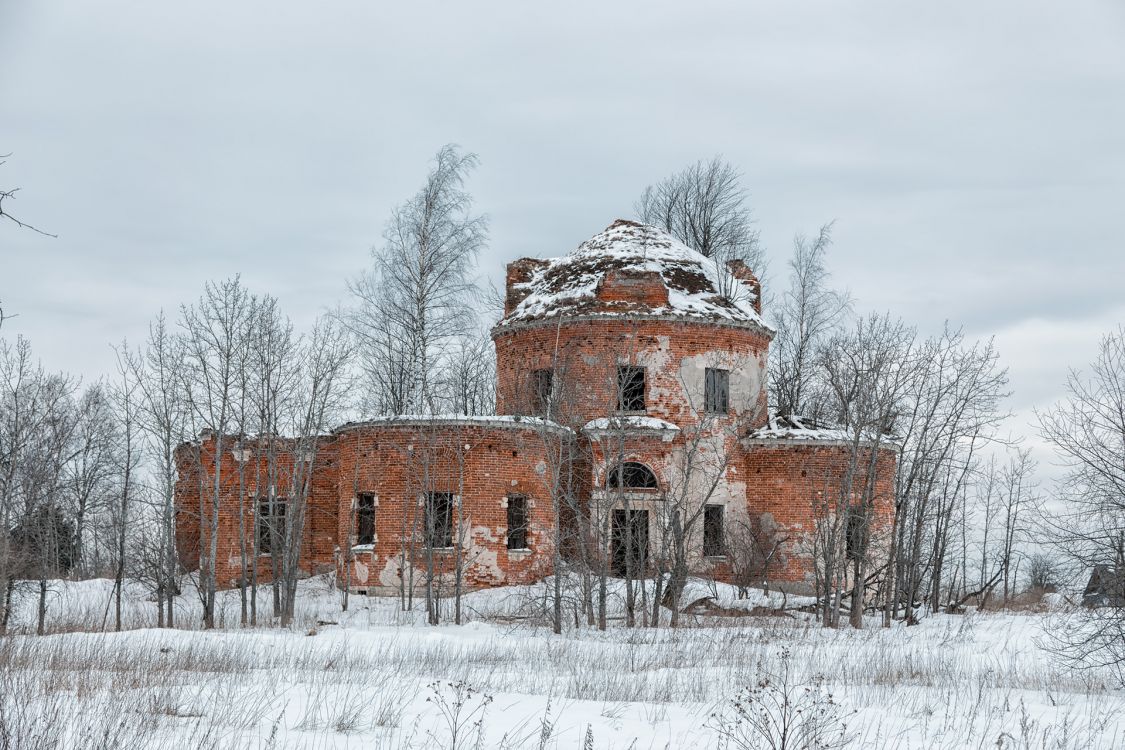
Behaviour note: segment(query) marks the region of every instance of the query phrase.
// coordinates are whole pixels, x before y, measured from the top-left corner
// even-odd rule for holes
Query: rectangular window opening
[[[857,560],[862,558],[866,551],[867,536],[866,519],[864,511],[862,507],[853,506],[847,510],[846,541],[846,557],[850,560]]]
[[[710,414],[727,414],[729,410],[729,370],[708,367],[705,371],[705,413]]]
[[[618,410],[625,412],[645,412],[645,368],[634,366],[618,366],[617,371],[618,397]]]
[[[275,550],[281,548],[286,532],[286,519],[287,501],[282,498],[275,498],[272,502],[268,500],[259,501],[255,521],[255,530],[258,553],[263,555],[272,554]]]
[[[507,541],[507,550],[521,550],[528,549],[528,507],[527,498],[523,496],[508,496],[507,501],[507,524],[508,528]]]
[[[553,372],[549,367],[532,371],[531,376],[531,398],[532,414],[545,417],[549,415],[551,406],[553,383]]]
[[[703,526],[703,556],[724,556],[725,552],[723,527],[724,523],[724,506],[718,505],[706,505],[704,509]]]
[[[641,575],[646,571],[649,552],[649,514],[647,510],[639,510],[613,509],[611,522],[610,561],[611,569],[616,575],[634,577]]]
[[[454,495],[448,492],[427,492],[425,499],[424,513],[425,533],[425,545],[430,548],[452,548],[453,517]]]
[[[372,545],[375,541],[375,496],[371,494],[360,494],[357,498],[355,525],[357,545]]]

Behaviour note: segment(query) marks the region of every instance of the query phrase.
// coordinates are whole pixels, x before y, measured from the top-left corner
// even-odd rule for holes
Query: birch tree
[[[323,434],[339,414],[347,388],[345,378],[352,347],[334,318],[325,316],[318,320],[300,352],[299,387],[295,396],[293,443],[294,457],[280,569],[282,611],[281,618],[283,627],[290,625],[294,618],[298,579],[300,575],[300,556],[307,524],[312,483],[320,458],[319,449]]]
[[[816,402],[817,357],[831,336],[840,330],[851,308],[851,298],[847,292],[834,289],[829,286],[830,275],[824,262],[831,239],[832,223],[822,226],[814,241],[798,234],[794,240],[794,253],[789,262],[790,273],[789,286],[774,309],[773,324],[777,332],[770,346],[770,400],[779,415],[801,415],[816,419],[825,417],[822,406]]]
[[[282,586],[285,534],[273,521],[279,517],[280,505],[286,501],[291,478],[281,459],[283,451],[292,447],[284,435],[286,430],[296,424],[297,395],[302,375],[301,348],[306,342],[296,335],[291,321],[282,314],[276,299],[268,295],[254,301],[250,317],[251,334],[247,356],[246,378],[248,430],[256,434],[241,454],[245,460],[240,463],[240,486],[246,487],[247,462],[253,460],[255,493],[250,513],[242,502],[239,509],[240,554],[242,559],[244,590],[249,583],[249,597],[243,597],[243,604],[250,609],[242,618],[256,625],[258,612],[257,593],[261,552],[259,534],[251,531],[262,508],[270,522],[264,529],[269,536],[273,617],[282,617],[284,610]]]
[[[182,307],[181,314],[184,395],[195,434],[208,429],[214,436],[214,454],[210,457],[199,455],[197,459],[205,491],[201,492],[199,513],[203,544],[200,553],[200,596],[203,607],[203,621],[206,628],[214,628],[217,583],[218,533],[223,491],[222,456],[232,446],[228,445],[229,436],[241,434],[243,426],[236,421],[244,358],[246,354],[250,324],[251,297],[238,277],[221,282],[208,282],[200,299],[192,305]]]
[[[138,417],[139,409],[139,384],[135,370],[131,365],[128,344],[124,340],[116,353],[117,379],[111,390],[114,402],[114,414],[121,440],[118,455],[120,461],[118,467],[118,502],[115,508],[115,565],[114,586],[115,632],[122,630],[122,611],[127,559],[128,534],[131,524],[137,482],[136,473],[140,462]]]
[[[425,184],[412,198],[394,210],[384,232],[384,244],[372,253],[374,267],[349,284],[356,306],[343,318],[357,340],[370,387],[378,391],[373,400],[388,414],[437,412],[436,374],[449,362],[449,344],[472,329],[475,321],[469,302],[477,290],[471,275],[475,260],[487,237],[487,217],[474,213],[470,194],[463,189],[466,178],[479,162],[474,154],[463,154],[456,146],[448,145],[439,150]]]
[[[156,487],[158,531],[149,549],[157,598],[158,624],[162,627],[174,627],[174,603],[178,590],[177,582],[178,563],[175,544],[175,485],[177,475],[175,449],[186,439],[185,428],[186,412],[182,342],[169,328],[165,315],[162,310],[149,325],[148,337],[142,351],[131,359],[130,366],[138,386],[138,426],[145,436]]]

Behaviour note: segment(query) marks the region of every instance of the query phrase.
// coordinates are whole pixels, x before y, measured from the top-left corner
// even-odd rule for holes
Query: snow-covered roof
[[[569,428],[539,417],[516,415],[470,416],[449,413],[451,414],[383,416],[357,422],[349,422],[335,429],[337,433],[365,427],[421,427],[444,426],[469,426],[523,428],[542,428],[570,432]]]
[[[744,274],[752,278],[738,278],[726,267],[690,248],[663,230],[636,222],[619,219],[566,256],[557,258],[525,261],[529,272],[526,278],[512,282],[508,293],[518,300],[499,325],[503,326],[563,316],[595,316],[632,315],[705,318],[713,321],[752,324],[768,330],[755,306],[760,291],[747,268]],[[659,281],[667,291],[667,301],[654,302],[643,295],[598,293],[610,275],[640,281]]]
[[[856,437],[853,431],[838,425],[827,425],[819,424],[808,418],[798,415],[771,415],[766,426],[749,432],[745,435],[744,440],[755,442],[782,441],[802,441],[826,443],[851,443]],[[879,434],[874,431],[865,431],[859,438],[862,445],[875,445],[882,449],[894,448],[900,439],[891,434]]]
[[[619,430],[667,432],[679,431],[679,427],[672,423],[658,418],[638,415],[624,415],[614,417],[593,419],[584,425],[583,432],[597,432]]]
[[[824,426],[815,424],[812,420],[796,415],[780,416],[774,415],[769,418],[766,426],[748,433],[746,437],[751,440],[800,440],[837,442],[850,440],[854,437],[849,431],[838,426]]]

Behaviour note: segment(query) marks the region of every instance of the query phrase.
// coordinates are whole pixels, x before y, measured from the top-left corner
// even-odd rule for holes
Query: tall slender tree
[[[299,355],[299,386],[294,399],[292,440],[294,456],[283,543],[280,553],[281,619],[283,625],[290,625],[294,618],[298,581],[300,577],[300,557],[309,520],[309,502],[314,474],[320,460],[320,443],[329,425],[340,413],[347,390],[345,377],[352,350],[348,339],[334,318],[325,316],[319,319],[304,343]]]
[[[115,630],[119,632],[122,628],[123,600],[127,562],[129,531],[134,510],[134,498],[138,482],[136,476],[141,457],[139,435],[140,387],[135,368],[131,366],[131,353],[127,344],[124,340],[116,352],[117,379],[111,390],[114,403],[114,414],[120,437],[118,476],[118,502],[115,509],[114,525],[116,553],[114,583]]]
[[[177,582],[178,562],[175,545],[175,486],[177,474],[175,450],[186,438],[185,430],[186,410],[184,391],[182,342],[169,327],[162,310],[150,324],[148,337],[142,351],[131,356],[129,365],[139,390],[137,420],[151,459],[150,465],[156,487],[157,506],[155,512],[158,528],[149,556],[154,568],[151,576],[155,583],[159,625],[170,627],[174,626],[174,601],[179,588]]]
[[[207,429],[213,436],[213,455],[197,455],[197,464],[204,487],[200,497],[200,528],[204,530],[200,555],[200,596],[203,606],[203,621],[206,628],[215,627],[215,608],[217,587],[218,535],[223,493],[222,458],[232,436],[241,435],[244,426],[237,421],[241,385],[251,320],[252,298],[237,276],[222,282],[208,282],[200,299],[192,305],[182,307],[181,315],[184,395],[196,434]]]
[[[376,391],[369,400],[384,413],[434,413],[441,405],[435,374],[448,364],[450,344],[474,328],[471,300],[477,289],[471,276],[474,262],[487,237],[487,217],[474,213],[470,194],[463,189],[466,178],[479,162],[474,154],[463,154],[456,146],[448,145],[439,150],[424,186],[412,197],[393,212],[384,233],[384,244],[373,252],[373,268],[349,284],[357,305],[343,318],[358,341],[370,387]]]
[[[851,308],[851,299],[849,293],[829,287],[830,275],[825,264],[825,258],[831,239],[831,223],[823,226],[814,241],[800,234],[794,238],[794,253],[789,262],[790,272],[789,286],[774,309],[773,320],[776,334],[771,344],[770,399],[776,412],[783,415],[803,415],[814,419],[823,418],[824,405],[818,402],[815,386],[818,355],[831,336],[840,331]]]

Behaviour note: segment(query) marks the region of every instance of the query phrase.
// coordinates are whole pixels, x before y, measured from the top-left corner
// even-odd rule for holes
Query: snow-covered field
[[[238,593],[224,596],[222,631],[152,629],[154,611],[139,589],[130,589],[127,633],[77,632],[101,626],[111,586],[105,581],[55,584],[49,611],[50,636],[16,634],[0,640],[0,747],[321,748],[734,748],[758,746],[723,739],[717,728],[746,733],[730,698],[769,675],[772,685],[756,693],[761,700],[779,697],[778,681],[788,665],[792,699],[816,704],[807,714],[838,716],[850,746],[884,748],[1125,748],[1125,699],[1113,674],[1097,671],[1072,671],[1056,663],[1037,645],[1048,617],[1032,614],[978,614],[928,617],[917,627],[823,630],[803,617],[689,617],[683,629],[627,629],[617,620],[606,633],[581,627],[558,636],[518,616],[535,609],[536,590],[527,588],[476,593],[466,596],[467,625],[425,626],[422,611],[401,613],[397,600],[353,596],[346,614],[330,582],[315,579],[305,582],[298,624],[293,630],[238,628]],[[179,618],[185,627],[198,628],[191,596],[183,596]],[[18,625],[31,625],[35,602],[22,601]],[[734,605],[731,591],[719,589],[721,604]],[[761,595],[741,607],[766,604]]]

